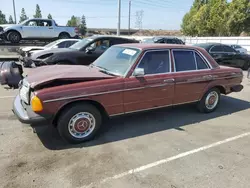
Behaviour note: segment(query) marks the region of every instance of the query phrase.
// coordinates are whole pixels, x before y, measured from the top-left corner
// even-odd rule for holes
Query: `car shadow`
[[[101,132],[94,140],[90,141],[80,144],[75,145],[71,145],[62,140],[57,131],[53,126],[36,126],[35,129],[38,136],[41,141],[46,148],[50,150],[63,150],[72,148],[76,148],[89,147],[123,140],[145,135],[170,129],[175,129],[181,131],[185,131],[185,126],[191,124],[197,123],[208,120],[245,110],[250,108],[250,102],[234,98],[227,96],[222,96],[220,105],[215,112],[207,114],[203,113],[199,113],[196,109],[194,104],[183,105],[170,108],[166,108],[152,111],[128,115],[114,118],[105,123]]]

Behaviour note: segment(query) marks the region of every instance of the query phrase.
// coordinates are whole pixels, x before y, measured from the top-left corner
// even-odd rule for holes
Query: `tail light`
[[[77,33],[78,35],[79,31],[79,28],[76,27],[74,30],[76,34]]]

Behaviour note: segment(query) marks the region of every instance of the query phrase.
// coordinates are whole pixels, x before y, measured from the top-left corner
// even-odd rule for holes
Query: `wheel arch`
[[[6,37],[8,37],[8,35],[10,32],[17,32],[20,36],[22,40],[22,34],[20,33],[21,32],[15,29],[11,29],[7,31],[6,32]],[[10,40],[8,38],[6,39]]]
[[[219,89],[220,93],[225,94],[227,94],[226,89],[223,85],[213,85],[209,87],[208,87],[203,91],[202,95],[201,95],[199,100],[203,99],[202,98],[206,93],[208,91],[211,89],[215,88]]]
[[[58,119],[62,113],[69,109],[70,108],[75,105],[86,104],[90,104],[94,106],[99,110],[100,110],[101,115],[104,120],[108,118],[109,116],[106,110],[102,104],[94,100],[88,99],[84,99],[82,100],[72,101],[67,103],[61,107],[54,117],[52,121],[52,123],[56,128],[58,120]]]
[[[58,37],[60,38],[61,33],[62,34],[66,34],[70,37],[71,37],[70,33],[66,31],[63,31],[59,33]]]

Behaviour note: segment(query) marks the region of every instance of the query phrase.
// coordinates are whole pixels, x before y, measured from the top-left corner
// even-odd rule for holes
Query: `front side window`
[[[37,21],[36,20],[32,20],[30,21],[29,21],[24,25],[29,26],[38,26]]]
[[[138,67],[139,68],[143,68],[144,70],[145,75],[155,74],[159,74],[166,73],[170,72],[170,55],[169,50],[165,50],[163,51],[156,51],[146,52],[139,64]]]
[[[125,75],[127,72],[135,62],[138,57],[139,53],[140,55],[140,49],[122,47],[118,46],[113,46],[109,48],[90,65],[93,66],[94,66],[100,69],[100,71],[105,71],[111,74],[113,74],[119,76],[125,76]]]
[[[208,65],[207,65],[202,57],[196,52],[191,50],[187,51],[183,50],[174,50],[173,53],[174,60],[175,64],[175,68],[176,72],[189,71],[195,70],[199,70],[208,69]]]
[[[110,46],[110,40],[99,40],[95,42],[90,45],[93,50],[93,51],[98,52],[103,52],[107,50]]]
[[[228,46],[223,46],[224,52],[234,53],[236,51],[234,49]]]

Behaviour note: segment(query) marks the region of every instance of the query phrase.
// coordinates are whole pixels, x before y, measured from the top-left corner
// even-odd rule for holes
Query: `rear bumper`
[[[20,96],[18,94],[14,100],[13,104],[13,108],[12,110],[15,115],[16,115],[20,122],[27,124],[31,124],[45,122],[47,122],[51,119],[48,117],[44,117],[33,112],[30,106],[24,106],[21,102]]]
[[[233,86],[230,88],[231,92],[239,92],[243,90],[244,86],[242,85],[235,85],[237,86]]]

